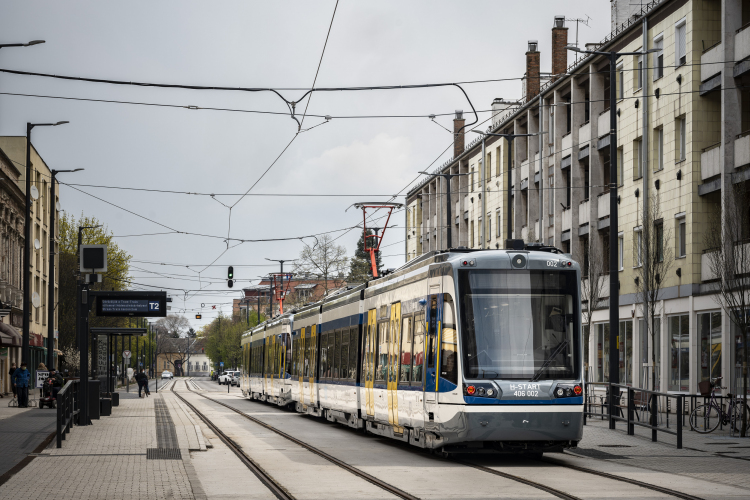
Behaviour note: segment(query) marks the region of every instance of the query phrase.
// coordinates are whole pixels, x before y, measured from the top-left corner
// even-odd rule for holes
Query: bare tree
[[[348,261],[346,254],[346,249],[342,246],[336,245],[334,240],[331,236],[326,234],[320,237],[315,245],[311,247],[306,245],[302,250],[295,266],[295,273],[308,273],[314,275],[324,281],[325,290],[329,291],[329,279],[334,284],[333,288],[338,288],[344,281],[344,273],[346,272]]]
[[[607,274],[608,264],[605,256],[600,249],[599,238],[595,237],[589,237],[588,248],[583,245],[578,245],[576,250],[575,259],[582,267],[581,294],[581,301],[586,304],[586,309],[582,309],[582,325],[586,326],[586,331],[584,337],[584,345],[588,346],[592,327],[593,313],[601,302],[604,290],[604,278]],[[588,359],[584,361],[588,364]]]
[[[172,314],[160,319],[155,323],[158,328],[160,328],[160,334],[164,333],[168,337],[176,338],[181,336],[190,326],[190,324],[186,317],[182,315],[177,315]]]
[[[635,255],[637,267],[636,272],[636,301],[641,308],[644,320],[645,333],[651,340],[651,362],[652,366],[651,381],[651,391],[656,389],[656,351],[654,347],[656,342],[653,319],[656,315],[658,304],[661,299],[661,294],[664,281],[674,263],[671,241],[671,231],[664,225],[659,206],[659,194],[650,197],[647,208],[643,212],[641,220],[640,245],[636,242]]]
[[[748,387],[748,373],[747,369],[748,351],[748,331],[750,327],[750,316],[747,311],[750,307],[750,242],[746,241],[750,235],[748,207],[750,203],[750,194],[745,183],[734,185],[726,191],[723,207],[718,207],[712,212],[705,235],[706,257],[709,271],[716,282],[716,293],[713,298],[743,335],[742,376],[743,393],[746,398]],[[741,437],[745,437],[748,421],[747,405],[743,403]]]

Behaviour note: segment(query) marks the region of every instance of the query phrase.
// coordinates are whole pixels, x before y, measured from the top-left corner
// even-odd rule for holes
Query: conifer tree
[[[364,233],[359,239],[357,243],[357,248],[354,256],[350,262],[350,272],[347,281],[350,283],[362,283],[373,278],[371,260],[369,251],[365,251],[364,244]],[[379,250],[375,255],[378,274],[380,274],[382,269],[382,260]],[[377,245],[375,238],[368,238],[368,246]],[[368,229],[368,235],[375,235],[374,231]]]

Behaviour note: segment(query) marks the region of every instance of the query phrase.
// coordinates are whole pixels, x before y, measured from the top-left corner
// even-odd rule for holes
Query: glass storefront
[[[706,381],[721,376],[722,333],[722,316],[720,311],[715,312],[701,313],[697,315],[698,322],[699,350],[699,357],[698,361],[699,371],[699,382]]]
[[[619,373],[620,383],[632,384],[632,353],[633,331],[632,321],[619,321]],[[604,382],[609,382],[609,331],[609,323],[598,323],[596,327],[597,359],[596,364],[597,381]]]
[[[668,317],[670,348],[670,360],[669,383],[668,391],[689,391],[689,315],[680,315]]]
[[[639,331],[641,351],[641,365],[639,368],[639,379],[640,387],[646,388],[652,386],[652,371],[647,368],[643,368],[644,364],[653,364],[655,367],[655,379],[654,390],[660,390],[661,343],[661,318],[655,317],[652,322],[653,326],[651,332],[646,332],[645,321],[642,319],[639,320]],[[649,348],[649,342],[654,346],[653,354]]]

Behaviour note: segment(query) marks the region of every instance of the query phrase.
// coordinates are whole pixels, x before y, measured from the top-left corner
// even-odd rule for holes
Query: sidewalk
[[[55,430],[56,425],[55,420],[56,410],[50,409],[8,407],[8,403],[12,401],[12,397],[0,399],[0,442],[2,446],[0,456],[0,484],[2,482],[10,470],[38,448],[43,446]]]
[[[168,385],[157,395],[153,390],[150,397],[138,398],[137,389],[129,393],[121,392],[119,406],[114,408],[111,416],[95,420],[91,426],[73,427],[61,449],[56,449],[54,441],[42,451],[33,455],[33,460],[0,487],[0,499],[55,498],[98,499],[166,498],[185,499],[204,499],[205,495],[192,463],[190,451],[205,451],[210,444],[204,437],[195,420],[168,390]],[[54,479],[49,474],[49,470],[54,470]]]
[[[700,479],[724,485],[731,485],[750,490],[750,438],[730,437],[728,432],[716,431],[710,434],[699,434],[690,430],[689,425],[683,428],[683,449],[676,449],[676,436],[659,432],[657,436],[658,442],[651,442],[651,430],[636,426],[634,436],[627,436],[625,422],[617,422],[617,430],[610,430],[607,420],[589,419],[584,429],[583,437],[577,449],[571,450],[571,454],[603,461]],[[676,430],[672,425],[669,430]]]

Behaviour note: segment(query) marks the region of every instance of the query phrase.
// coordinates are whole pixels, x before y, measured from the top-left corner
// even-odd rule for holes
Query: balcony
[[[527,160],[521,164],[521,173],[520,180],[524,180],[524,179],[528,180],[529,176],[529,161]]]
[[[720,175],[721,171],[720,150],[721,152],[720,143],[718,143],[703,150],[701,157],[701,177],[704,181],[709,178]]]
[[[598,136],[602,137],[609,134],[610,130],[610,125],[609,121],[610,119],[609,110],[606,110],[599,115],[598,120]]]
[[[597,199],[598,207],[598,218],[602,219],[606,217],[609,217],[610,213],[610,199],[609,192],[605,192],[598,195]]]
[[[734,167],[735,169],[745,165],[750,164],[750,134],[746,133],[741,135],[735,140],[734,147]]]
[[[713,76],[720,73],[722,69],[723,55],[723,45],[719,43],[706,50],[701,56],[701,82],[705,82]]]
[[[563,136],[562,140],[561,149],[561,153],[563,157],[571,154],[572,148],[572,133],[568,133],[567,135]]]
[[[579,129],[579,146],[583,146],[590,141],[591,137],[591,126],[590,122],[583,124]]]
[[[705,252],[701,254],[701,281],[704,282],[714,280],[719,277],[714,273],[712,271],[710,263],[710,258],[712,254],[716,252],[716,249],[712,252]]]
[[[750,30],[747,25],[736,32],[735,41],[734,53],[735,61],[741,61],[750,55]]]
[[[580,203],[579,208],[579,226],[582,226],[590,222],[590,200],[585,200]]]
[[[571,229],[572,225],[572,210],[569,208],[562,210],[562,231],[567,231]]]

